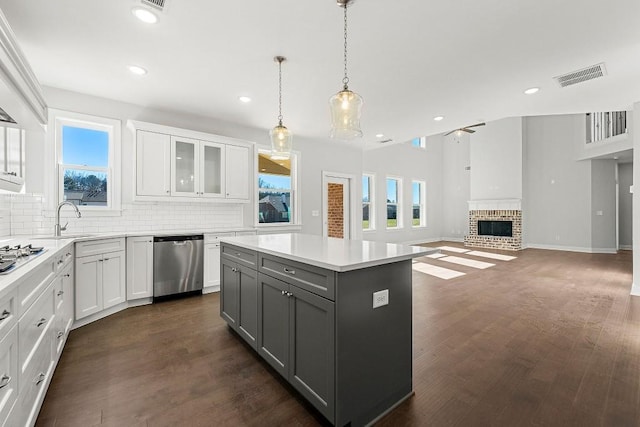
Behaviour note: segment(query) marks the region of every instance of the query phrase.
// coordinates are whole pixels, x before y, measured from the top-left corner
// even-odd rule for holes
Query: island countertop
[[[314,235],[295,233],[285,233],[232,237],[223,237],[221,241],[244,248],[305,263],[338,272],[350,271],[385,264],[406,260],[438,252],[438,249],[391,243],[322,237]]]

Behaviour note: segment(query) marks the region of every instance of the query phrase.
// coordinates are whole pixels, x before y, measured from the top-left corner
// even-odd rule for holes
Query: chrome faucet
[[[60,225],[60,211],[63,205],[68,205],[74,208],[77,218],[81,218],[81,213],[76,205],[71,202],[67,201],[63,201],[57,206],[56,215],[56,221],[54,231],[55,236],[57,237],[61,236],[61,232],[66,230],[68,222],[63,226]]]

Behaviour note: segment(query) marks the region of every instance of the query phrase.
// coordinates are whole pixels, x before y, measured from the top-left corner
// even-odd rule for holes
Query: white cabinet
[[[136,194],[144,196],[169,196],[171,193],[171,168],[170,147],[171,139],[169,135],[158,133],[138,130],[136,136]]]
[[[124,238],[117,238],[76,243],[76,269],[75,308],[76,320],[86,317],[126,301],[125,243]]]
[[[12,191],[20,191],[24,182],[25,160],[25,131],[15,127],[0,126],[0,189]]]
[[[224,157],[225,145],[187,138],[171,136],[171,159],[172,163],[171,174],[171,192],[173,196],[196,197],[224,197]]]
[[[0,425],[3,425],[16,401],[18,394],[18,373],[19,369],[18,350],[18,327],[14,325],[6,334],[0,334]]]
[[[251,165],[249,147],[229,145],[226,148],[226,198],[249,200],[250,194],[250,179],[254,176],[248,165]]]
[[[224,237],[229,237],[247,235],[256,235],[256,230],[244,230],[246,231],[227,232],[212,234],[204,234],[204,280],[203,293],[208,293],[220,291],[220,284],[221,276],[220,271],[221,267],[220,258],[220,239]]]
[[[127,238],[127,300],[133,300],[143,298],[149,298],[153,296],[153,236],[145,236],[143,237],[131,237]]]
[[[128,125],[135,133],[136,146],[135,179],[135,200],[144,201],[208,201],[244,203],[250,201],[253,178],[253,143],[226,137],[147,123],[129,121]]]

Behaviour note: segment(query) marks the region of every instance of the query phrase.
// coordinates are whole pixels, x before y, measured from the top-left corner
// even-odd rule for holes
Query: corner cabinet
[[[127,261],[126,265],[127,275],[127,301],[136,300],[145,298],[149,299],[153,297],[153,236],[144,236],[142,237],[130,237],[126,238],[126,251]]]
[[[135,171],[135,201],[208,201],[241,203],[250,202],[253,177],[253,143],[232,138],[141,122],[129,121],[128,125],[134,133],[136,150]]]

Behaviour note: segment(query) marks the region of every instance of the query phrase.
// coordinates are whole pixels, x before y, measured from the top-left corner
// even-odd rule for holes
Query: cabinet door
[[[8,127],[6,130],[6,145],[7,167],[7,172],[12,176],[12,180],[17,183],[22,183],[24,178],[24,168],[25,164],[24,147],[24,131],[18,128],[12,128]]]
[[[102,280],[103,308],[105,309],[126,301],[126,285],[125,262],[125,251],[103,254],[102,263]]]
[[[198,197],[200,192],[198,179],[199,157],[199,141],[186,138],[176,137],[171,136],[171,160],[172,164],[171,171],[171,192],[172,196],[177,196]]]
[[[239,308],[238,323],[238,332],[253,348],[257,350],[257,321],[258,303],[257,299],[258,287],[257,271],[243,266],[238,266],[238,294],[239,300],[238,304]]]
[[[214,243],[205,245],[204,254],[204,287],[208,288],[220,286],[220,243]]]
[[[224,145],[204,141],[200,143],[200,159],[199,178],[200,186],[199,191],[201,196],[208,197],[224,197],[225,175],[224,153],[225,149]]]
[[[102,281],[102,255],[94,255],[76,259],[76,266],[75,309],[75,315],[76,319],[81,319],[102,310],[103,304]]]
[[[221,261],[221,284],[220,307],[220,313],[222,318],[233,328],[237,330],[238,316],[238,283],[237,264],[222,258]]]
[[[12,426],[10,419],[7,424],[3,424],[17,399],[18,393],[18,377],[19,371],[18,348],[18,327],[13,327],[6,336],[0,340],[0,425]]]
[[[136,194],[146,196],[170,196],[171,184],[171,158],[170,135],[138,130],[136,136]]]
[[[230,198],[248,200],[250,191],[250,180],[253,176],[250,166],[250,151],[248,147],[230,145],[226,145],[226,197]]]
[[[131,237],[127,238],[127,279],[126,283],[127,293],[127,300],[132,300],[142,298],[148,298],[153,296],[153,237],[149,236],[143,237]]]
[[[335,331],[335,305],[331,301],[295,286],[290,286],[291,302],[290,348],[288,374],[290,383],[325,416],[332,421],[334,416],[335,374]]]
[[[289,349],[289,305],[290,299],[287,295],[290,286],[284,282],[262,274],[258,274],[258,352],[270,365],[284,377],[288,377]]]

